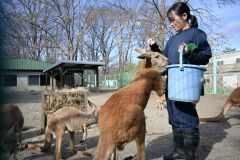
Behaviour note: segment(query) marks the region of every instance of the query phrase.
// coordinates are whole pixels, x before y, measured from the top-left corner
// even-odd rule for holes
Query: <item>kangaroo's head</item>
[[[144,49],[136,49],[137,52],[141,54],[138,58],[146,60],[144,62],[143,60],[142,66],[140,70],[138,70],[138,74],[143,76],[143,75],[149,79],[148,83],[151,83],[153,88],[151,89],[153,90],[159,95],[157,96],[161,96],[164,94],[165,90],[165,84],[162,77],[160,73],[152,69],[149,68],[152,68],[154,66],[165,67],[168,63],[168,59],[163,55],[157,52],[154,52],[148,51]]]
[[[91,114],[97,116],[99,112],[99,110],[100,110],[98,106],[89,100],[88,99],[88,103],[91,109],[92,109]]]
[[[148,60],[149,62],[145,64],[146,67],[150,67],[148,66],[150,61],[151,65],[151,66],[164,67],[168,64],[168,59],[162,54],[158,52],[154,52],[146,50],[147,49],[138,48],[134,50],[141,55],[138,56],[138,58],[142,59],[146,59],[146,63]]]

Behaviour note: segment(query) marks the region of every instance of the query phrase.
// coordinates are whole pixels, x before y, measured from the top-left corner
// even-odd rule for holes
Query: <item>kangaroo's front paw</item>
[[[81,156],[79,157],[89,157],[93,156],[91,153],[83,151],[78,151],[77,154]]]

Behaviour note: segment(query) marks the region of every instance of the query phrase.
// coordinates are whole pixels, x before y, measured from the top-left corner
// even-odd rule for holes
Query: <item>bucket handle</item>
[[[184,70],[183,65],[183,52],[184,48],[182,45],[179,49],[179,61],[180,67],[180,71],[183,71]]]

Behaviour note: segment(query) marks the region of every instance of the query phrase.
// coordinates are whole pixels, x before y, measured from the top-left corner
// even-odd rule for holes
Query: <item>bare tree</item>
[[[146,0],[141,3],[142,4],[139,8],[135,7],[125,7],[125,1],[120,1],[114,5],[122,9],[127,13],[132,14],[133,11],[137,14],[138,20],[137,20],[140,24],[138,29],[135,31],[139,33],[138,40],[138,45],[142,47],[146,46],[146,38],[152,37],[156,39],[160,46],[160,50],[164,48],[164,43],[168,38],[174,34],[174,33],[169,24],[166,18],[166,10],[171,6],[163,0]],[[240,0],[229,0],[225,1],[221,0],[218,0],[214,2],[205,0],[199,2],[203,5],[201,7],[192,5],[192,2],[196,2],[189,0],[175,0],[185,2],[190,6],[191,12],[194,15],[198,18],[199,26],[207,32],[210,43],[213,45],[213,48],[217,47],[225,43],[229,37],[225,33],[221,32],[217,32],[214,30],[214,26],[219,26],[220,20],[214,13],[211,8],[212,5],[217,5],[221,6],[230,5],[234,5],[239,4]]]
[[[76,60],[78,59],[77,55],[80,54],[79,49],[80,43],[83,39],[83,37],[88,27],[87,28],[86,18],[86,14],[89,7],[89,6],[93,5],[94,1],[82,0],[84,1],[74,0],[69,1],[67,0],[45,0],[45,4],[46,2],[51,8],[53,12],[52,16],[53,16],[54,21],[53,23],[61,27],[61,42],[58,47],[62,49],[62,50],[69,60]]]
[[[41,53],[44,47],[43,44],[43,40],[45,35],[42,29],[41,29],[34,24],[41,24],[43,27],[46,22],[46,18],[48,18],[41,12],[47,10],[46,6],[38,1],[22,0],[16,0],[14,1],[10,1],[8,7],[12,8],[9,12],[9,10],[4,14],[8,14],[8,16],[4,16],[4,20],[6,25],[10,28],[9,30],[9,34],[13,39],[14,43],[16,43],[15,48],[17,44],[22,46],[21,47],[16,50],[25,57],[30,59],[39,60],[41,59]],[[22,53],[27,53],[25,54]]]
[[[63,59],[76,60],[99,61],[103,61],[107,64],[104,68],[104,72],[108,72],[109,68],[113,65],[118,66],[119,70],[125,70],[129,63],[133,63],[131,54],[135,46],[148,47],[146,43],[147,39],[151,37],[155,38],[160,46],[160,50],[164,48],[164,44],[168,38],[174,34],[166,18],[166,11],[170,5],[164,0],[149,0],[135,1],[121,0],[117,1],[107,0],[100,1],[94,0],[38,0],[34,1],[30,0],[10,0],[7,4],[9,10],[5,10],[0,12],[3,24],[8,28],[7,33],[10,40],[6,46],[11,46],[9,50],[14,56],[21,56],[29,59],[42,60],[53,62]],[[223,33],[218,33],[213,30],[213,26],[219,25],[219,19],[211,10],[211,4],[218,5],[220,8],[226,5],[239,4],[239,0],[218,0],[215,2],[205,0],[201,1],[202,6],[195,6],[192,0],[182,0],[190,5],[191,13],[198,17],[199,26],[207,32],[209,38],[209,42],[217,46],[224,43],[228,37]]]
[[[112,60],[113,62],[115,58],[114,54],[113,56],[111,55],[117,44],[116,38],[119,33],[117,29],[116,31],[115,25],[116,27],[116,21],[115,19],[117,15],[117,11],[109,7],[103,6],[101,7],[97,7],[89,11],[89,21],[88,23],[90,27],[89,26],[88,44],[89,48],[92,58],[100,58],[106,64],[104,68],[104,72],[108,72],[109,68],[109,64]]]

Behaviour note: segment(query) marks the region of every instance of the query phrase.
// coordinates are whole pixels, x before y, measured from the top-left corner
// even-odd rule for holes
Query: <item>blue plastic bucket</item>
[[[180,64],[169,65],[167,66],[168,72],[168,99],[176,101],[179,101],[196,103],[200,100],[201,91],[203,83],[203,73],[207,70],[203,67],[196,65],[184,64],[182,63],[183,49],[180,49],[179,60]]]

